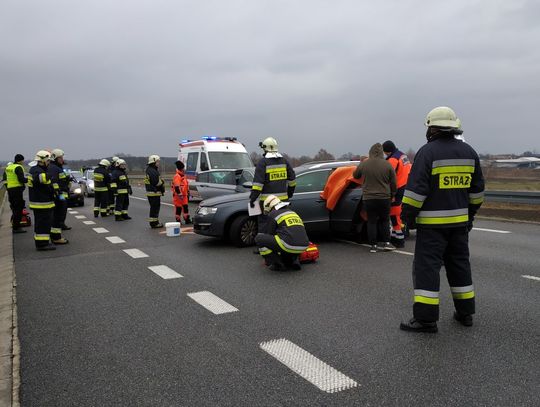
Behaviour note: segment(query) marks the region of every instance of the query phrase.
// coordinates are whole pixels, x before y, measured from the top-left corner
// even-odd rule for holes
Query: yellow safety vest
[[[8,189],[25,186],[24,185],[24,184],[20,182],[17,175],[15,171],[17,167],[21,167],[21,169],[23,169],[22,165],[18,164],[12,164],[5,168],[7,180],[7,187]]]

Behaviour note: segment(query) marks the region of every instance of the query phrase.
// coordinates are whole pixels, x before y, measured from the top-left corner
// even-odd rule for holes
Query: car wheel
[[[230,239],[236,246],[241,247],[251,246],[255,244],[255,237],[257,233],[257,222],[255,218],[244,215],[240,215],[233,221],[230,227],[229,231],[229,235]]]

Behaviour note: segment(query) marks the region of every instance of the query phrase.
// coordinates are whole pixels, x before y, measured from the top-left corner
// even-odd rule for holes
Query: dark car
[[[203,200],[218,196],[245,192],[249,191],[251,187],[245,187],[244,183],[253,181],[254,173],[254,168],[246,168],[244,169],[221,169],[204,171],[197,174],[196,180],[189,183],[191,195],[196,198],[198,197]]]
[[[83,175],[80,171],[76,171],[66,170],[66,172],[70,177],[70,187],[68,201],[68,206],[84,206],[84,194],[86,189],[86,185]]]
[[[326,201],[321,199],[320,195],[332,170],[341,167],[359,165],[356,161],[311,163],[295,168],[297,183],[294,195],[291,199],[290,208],[298,213],[303,220],[308,234],[319,233],[358,233],[363,225],[363,221],[360,215],[362,192],[362,187],[353,183],[345,190],[334,210],[330,212],[326,207]],[[257,232],[257,217],[248,217],[248,211],[249,193],[238,193],[205,200],[200,203],[194,218],[194,231],[198,234],[228,239],[238,246],[248,246],[254,244],[254,238]],[[246,182],[245,187],[250,186]]]

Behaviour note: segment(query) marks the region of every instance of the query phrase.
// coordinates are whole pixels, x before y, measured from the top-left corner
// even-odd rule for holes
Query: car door
[[[308,232],[322,232],[329,231],[329,212],[326,207],[326,202],[319,197],[325,185],[331,169],[318,169],[300,174],[298,174],[296,179],[297,185],[293,196],[290,201],[291,203],[290,207],[301,217]]]
[[[333,211],[330,214],[330,228],[333,232],[344,233],[354,232],[357,225],[361,223],[360,213],[362,194],[362,186],[351,182],[341,196]]]
[[[218,196],[236,193],[236,181],[235,170],[213,170],[205,172],[208,178],[206,182],[197,182],[197,189],[200,195],[203,200]]]

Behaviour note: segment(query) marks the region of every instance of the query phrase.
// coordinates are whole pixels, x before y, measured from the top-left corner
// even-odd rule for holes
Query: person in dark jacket
[[[34,237],[35,245],[37,250],[55,250],[56,248],[50,241],[50,236],[54,205],[54,189],[50,178],[47,173],[47,168],[50,161],[50,153],[45,150],[41,150],[36,153],[34,160],[38,163],[30,168],[28,181],[29,193],[29,207],[33,210],[34,216]]]
[[[165,185],[164,181],[161,177],[159,169],[160,159],[159,155],[150,155],[148,159],[148,163],[144,180],[147,198],[150,205],[149,216],[148,221],[151,228],[162,228],[165,226],[159,220],[159,216],[161,200],[161,196],[163,196],[165,192]]]
[[[301,253],[305,251],[309,244],[309,240],[302,220],[296,213],[288,208],[289,202],[282,202],[276,195],[270,195],[265,200],[263,204],[263,212],[268,216],[267,229],[262,233],[257,234],[255,240],[261,254],[265,259],[267,264],[271,270],[278,271],[282,271],[288,268],[295,270],[300,270],[301,266],[298,257]]]
[[[94,181],[94,206],[93,211],[96,218],[101,214],[102,217],[107,217],[109,212],[109,188],[111,188],[111,177],[109,173],[110,162],[106,159],[101,159],[98,166],[94,171],[93,175]]]
[[[55,193],[55,206],[53,212],[53,217],[51,231],[51,239],[54,244],[67,244],[68,240],[62,237],[62,232],[67,214],[67,201],[69,197],[70,180],[68,175],[64,171],[63,167],[64,161],[64,151],[60,149],[53,149],[51,153],[51,160],[47,169],[47,172],[52,182]],[[71,229],[66,226],[66,230]]]
[[[22,165],[24,161],[24,156],[20,154],[15,154],[14,162],[8,165],[5,170],[5,178],[9,201],[12,212],[12,229],[13,233],[27,233],[21,227],[22,214],[25,204],[23,193],[27,182]]]
[[[107,214],[109,215],[113,215],[114,213],[115,205],[115,201],[116,197],[114,191],[116,190],[116,186],[109,183],[108,188],[108,201]],[[113,156],[111,160],[110,164],[108,167],[109,179],[113,178],[112,177],[112,173],[116,166],[117,161],[121,158],[114,156]]]
[[[400,324],[400,328],[407,331],[436,333],[439,311],[440,267],[444,264],[455,307],[454,319],[465,326],[472,326],[475,309],[475,296],[471,273],[469,257],[468,234],[472,228],[474,217],[484,198],[484,180],[478,156],[472,146],[454,137],[461,134],[461,123],[452,109],[443,106],[434,109],[428,113],[425,124],[428,128],[426,133],[427,143],[416,154],[404,195],[403,202],[403,220],[412,228],[417,227],[416,242],[413,264],[414,301],[413,310],[413,318]]]
[[[354,172],[353,177],[358,179],[363,178],[362,189],[363,187],[363,207],[366,211],[368,219],[368,238],[370,246],[370,252],[374,253],[380,249],[386,251],[396,250],[390,242],[390,212],[391,202],[396,193],[396,177],[395,172],[391,164],[386,161],[383,154],[383,148],[380,143],[376,143],[369,149],[369,158],[360,163]],[[378,241],[383,243],[378,245]]]
[[[129,197],[132,193],[132,189],[126,173],[127,168],[127,164],[125,160],[119,159],[112,175],[111,183],[116,186],[115,192],[116,196],[115,211],[115,221],[122,221],[132,219],[128,214],[129,201]]]

